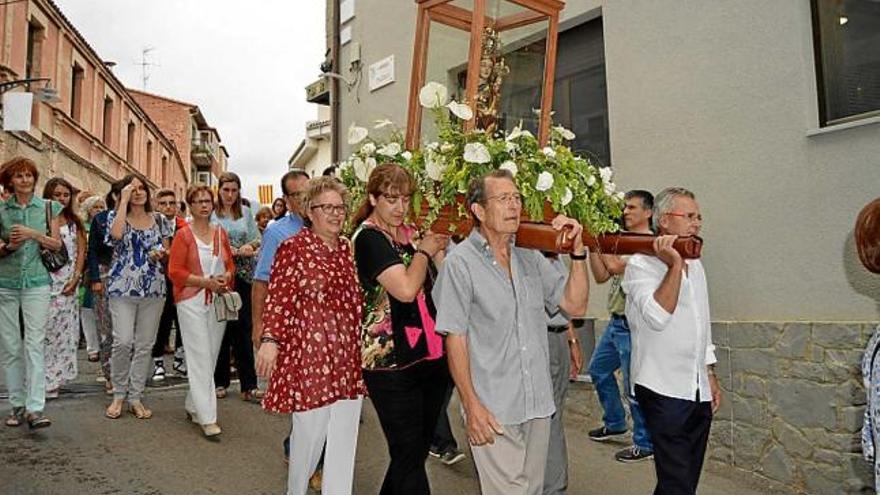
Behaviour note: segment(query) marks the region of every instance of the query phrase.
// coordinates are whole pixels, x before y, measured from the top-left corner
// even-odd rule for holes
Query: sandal
[[[87,358],[89,362],[98,362],[99,360],[99,353],[97,352],[91,352],[89,353],[88,354],[88,358]]]
[[[265,394],[265,392],[257,388],[247,391],[241,393],[241,400],[248,402],[255,402],[257,403],[261,401]]]
[[[227,395],[227,391],[225,387],[217,387],[215,391],[216,398],[221,399],[225,398]]]
[[[25,409],[24,407],[14,407],[10,414],[7,417],[5,421],[5,425],[9,427],[16,427],[21,425],[24,421]]]
[[[105,417],[111,419],[117,419],[121,417],[123,406],[123,401],[114,399],[109,406],[105,409]]]
[[[45,428],[51,426],[52,421],[41,412],[31,412],[33,413],[28,413],[26,418],[30,430]]]
[[[148,409],[140,402],[135,402],[130,404],[129,408],[129,412],[133,415],[138,419],[150,419],[153,415],[152,411]]]

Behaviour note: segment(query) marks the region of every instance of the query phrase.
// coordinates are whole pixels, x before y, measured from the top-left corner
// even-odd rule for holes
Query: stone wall
[[[864,410],[865,392],[861,380],[860,364],[864,346],[878,324],[869,322],[715,322],[712,327],[718,360],[717,373],[725,393],[723,404],[713,424],[709,448],[710,469],[720,469],[730,472],[730,466],[767,480],[769,487],[782,487],[786,492],[816,494],[873,493],[872,468],[861,457],[860,432]],[[585,403],[583,413],[598,422],[602,415],[594,395]],[[606,321],[596,321],[596,337],[605,329]]]

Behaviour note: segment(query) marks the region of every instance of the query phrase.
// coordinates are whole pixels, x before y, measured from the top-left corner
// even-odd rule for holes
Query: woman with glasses
[[[73,206],[76,190],[67,180],[57,177],[49,180],[44,187],[43,196],[44,200],[54,200],[62,206],[59,233],[68,254],[68,262],[58,270],[51,273],[50,298],[45,333],[46,339],[45,358],[46,380],[46,399],[58,398],[60,386],[64,383],[74,380],[77,375],[77,351],[80,329],[79,307],[77,293],[85,261],[86,239],[84,227]]]
[[[45,402],[45,389],[44,344],[47,309],[50,299],[51,276],[41,260],[40,249],[60,250],[62,246],[58,216],[62,207],[54,201],[40,199],[34,193],[39,176],[36,165],[29,159],[16,157],[0,166],[0,182],[5,190],[11,192],[8,198],[0,203],[0,361],[3,365],[5,382],[12,411],[5,421],[6,426],[15,427],[26,421],[31,429],[47,427],[52,423],[43,413]]]
[[[258,372],[271,380],[263,404],[267,411],[292,414],[291,460],[289,464],[288,495],[303,495],[307,493],[310,475],[316,467],[326,440],[325,464],[321,491],[326,495],[351,494],[354,462],[362,398],[364,394],[359,347],[359,330],[363,300],[357,282],[350,243],[340,235],[346,219],[347,190],[340,183],[328,176],[310,180],[305,200],[307,227],[281,244],[275,256],[263,318],[263,329],[258,357]]]
[[[192,214],[192,221],[189,227],[180,230],[172,243],[169,262],[169,275],[172,280],[180,330],[184,335],[183,344],[187,358],[189,389],[185,402],[186,415],[195,423],[199,424],[206,438],[219,435],[221,430],[217,423],[217,412],[214,379],[214,369],[227,322],[219,322],[214,311],[214,295],[231,290],[235,269],[232,252],[226,232],[219,226],[213,225],[210,221],[214,206],[213,192],[207,185],[195,185],[188,190],[186,199]]]
[[[352,222],[359,226],[353,237],[356,263],[361,284],[365,293],[365,306],[362,336],[362,356],[365,382],[384,431],[391,459],[380,493],[384,495],[430,494],[425,463],[450,379],[443,350],[443,340],[434,330],[435,307],[429,293],[449,237],[429,232],[416,242],[416,230],[404,223],[410,211],[410,198],[415,185],[408,172],[397,164],[382,164],[372,172],[366,186],[368,194]]]
[[[113,326],[113,345],[111,359],[111,374],[113,389],[113,400],[105,411],[106,418],[117,419],[122,415],[124,400],[128,400],[130,413],[139,419],[150,419],[153,413],[142,402],[142,396],[149,376],[151,352],[155,339],[167,289],[163,262],[167,255],[170,239],[173,234],[171,227],[163,215],[152,212],[149,190],[144,180],[133,174],[125,177],[121,182],[122,187],[117,208],[109,213],[107,219],[109,226],[104,242],[114,249],[106,287]]]
[[[240,178],[232,172],[225,172],[218,178],[219,197],[212,219],[228,233],[235,264],[235,286],[242,299],[242,305],[237,321],[229,321],[221,346],[215,371],[216,394],[218,398],[226,397],[230,381],[230,347],[235,356],[235,361],[240,383],[241,399],[245,401],[259,401],[264,394],[258,387],[254,364],[253,348],[251,338],[251,293],[257,252],[260,242],[260,237],[255,218],[250,208],[242,203]]]

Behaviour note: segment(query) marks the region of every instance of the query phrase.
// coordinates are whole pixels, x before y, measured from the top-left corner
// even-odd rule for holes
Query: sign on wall
[[[33,104],[33,93],[27,92],[8,92],[3,94],[2,102],[3,106],[3,131],[30,131],[31,115]]]
[[[369,90],[374,91],[392,83],[395,81],[394,67],[394,56],[391,55],[369,66]]]

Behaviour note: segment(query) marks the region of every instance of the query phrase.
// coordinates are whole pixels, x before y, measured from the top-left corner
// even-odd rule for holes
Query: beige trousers
[[[488,444],[472,448],[473,457],[478,471],[482,495],[542,495],[550,431],[550,418],[538,418],[519,424],[502,426],[504,434],[496,436],[494,444]]]

